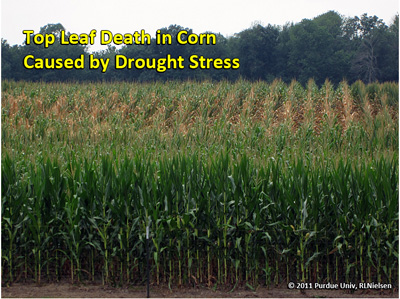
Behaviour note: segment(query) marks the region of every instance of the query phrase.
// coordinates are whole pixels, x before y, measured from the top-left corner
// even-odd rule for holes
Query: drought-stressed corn
[[[328,81],[320,88],[310,81],[305,89],[295,81],[288,85],[282,82],[202,82],[61,84],[2,81],[2,280],[9,283],[20,280],[58,280],[67,276],[71,281],[96,280],[114,284],[141,283],[145,276],[145,227],[150,224],[151,244],[151,280],[157,284],[181,285],[185,284],[270,285],[288,281],[309,282],[379,282],[398,283],[398,85],[390,83],[367,85],[357,82],[350,86],[345,81],[335,88]]]

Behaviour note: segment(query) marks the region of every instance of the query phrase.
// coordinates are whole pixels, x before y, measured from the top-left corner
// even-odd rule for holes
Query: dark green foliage
[[[105,50],[95,53],[96,58],[111,58],[107,72],[103,73],[98,69],[92,70],[88,69],[88,49],[81,45],[60,45],[57,41],[47,49],[37,45],[11,46],[2,39],[2,79],[42,81],[85,81],[113,80],[135,81],[200,80],[208,79],[217,80],[236,80],[240,78],[251,80],[264,80],[271,82],[276,78],[280,78],[287,83],[294,79],[304,85],[311,77],[320,87],[326,79],[337,85],[344,79],[351,83],[360,80],[369,83],[376,81],[398,81],[398,14],[389,26],[376,16],[369,16],[365,14],[360,17],[345,18],[332,10],[313,19],[304,19],[300,23],[278,26],[257,24],[230,37],[226,37],[216,33],[217,45],[180,45],[176,40],[177,33],[182,30],[192,33],[192,29],[176,25],[160,29],[161,34],[171,34],[172,42],[168,45],[157,45],[154,37],[149,45],[125,45],[118,49],[112,46]],[[184,58],[184,69],[170,70],[159,74],[156,70],[136,69],[115,69],[115,54],[124,55],[128,58],[164,58],[169,54],[175,58],[179,56]],[[30,53],[38,57],[77,58],[84,53],[86,63],[85,70],[28,70],[23,67],[23,58]],[[240,58],[240,69],[217,69],[213,67],[206,69],[189,69],[189,58],[192,54],[209,58]],[[55,33],[59,39],[59,33],[63,28],[61,24],[50,24],[41,28],[41,33]]]

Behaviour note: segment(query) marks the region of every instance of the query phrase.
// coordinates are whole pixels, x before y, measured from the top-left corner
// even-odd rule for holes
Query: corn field
[[[2,81],[2,145],[1,182],[2,282],[7,284],[19,281],[98,281],[114,285],[141,284],[145,281],[146,259],[145,243],[146,226],[150,226],[151,283],[173,286],[206,284],[210,286],[224,285],[271,286],[289,282],[376,282],[398,284],[398,179],[398,83],[365,84],[359,81],[349,86],[345,81],[335,87],[327,81],[319,88],[311,79],[305,87],[294,81],[289,85],[277,80],[272,83],[239,81],[235,82],[95,83],[38,83]]]

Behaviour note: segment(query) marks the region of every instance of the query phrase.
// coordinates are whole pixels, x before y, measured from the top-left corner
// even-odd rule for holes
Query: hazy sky
[[[7,40],[10,45],[21,44],[25,41],[25,36],[21,31],[30,29],[38,32],[41,27],[50,23],[61,23],[67,31],[78,34],[89,33],[91,29],[102,30],[109,30],[115,33],[132,33],[143,29],[151,35],[155,35],[156,30],[174,24],[193,29],[193,32],[198,33],[209,31],[227,36],[232,35],[250,27],[255,21],[264,24],[283,25],[288,22],[299,22],[306,17],[310,19],[328,11],[333,10],[345,16],[359,16],[365,13],[369,15],[376,15],[384,20],[386,24],[390,24],[394,16],[399,12],[399,0],[338,0],[334,1],[320,0],[239,0],[225,0],[221,1],[213,0],[190,1],[176,0],[144,0],[140,1],[130,0],[99,0],[95,1],[77,0],[66,1],[48,0],[37,1],[31,0],[1,0],[1,37]],[[106,47],[94,46],[91,50],[97,50]]]

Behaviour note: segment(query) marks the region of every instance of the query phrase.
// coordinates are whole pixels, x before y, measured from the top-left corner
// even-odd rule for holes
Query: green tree
[[[2,64],[1,74],[3,79],[12,79],[16,80],[19,76],[19,72],[21,71],[21,65],[18,67],[15,62],[19,60],[20,52],[20,48],[16,45],[11,47],[8,43],[7,40],[2,39],[1,42],[1,66]]]
[[[347,20],[346,25],[346,33],[349,38],[352,39],[357,48],[356,53],[351,64],[351,72],[355,78],[360,79],[367,83],[373,82],[377,80],[392,80],[398,77],[394,74],[398,72],[398,68],[393,66],[398,64],[398,24],[397,27],[397,33],[395,22],[390,29],[383,21],[376,16],[370,16],[364,14],[360,17],[355,17]]]
[[[378,47],[376,51],[377,55],[377,62],[379,70],[379,81],[399,81],[399,72],[398,68],[399,62],[399,15],[397,14],[394,19],[393,23],[385,30],[380,31],[381,35],[381,42]]]
[[[235,56],[239,57],[241,66],[240,67],[240,74],[245,78],[253,80],[264,79],[272,81],[275,76],[276,70],[277,41],[279,34],[279,29],[276,27],[269,24],[266,28],[259,24],[255,24],[252,28],[244,30],[236,35],[235,38],[236,49],[234,50]]]
[[[304,85],[310,78],[314,78],[317,84],[322,84],[327,78],[335,83],[339,82],[345,77],[349,70],[348,63],[349,65],[350,55],[345,50],[347,46],[347,40],[341,35],[342,19],[340,15],[335,12],[330,11],[311,20],[305,19],[299,23],[292,26],[285,32],[287,38],[281,40],[280,48],[287,48],[286,61],[286,75],[296,79]]]

